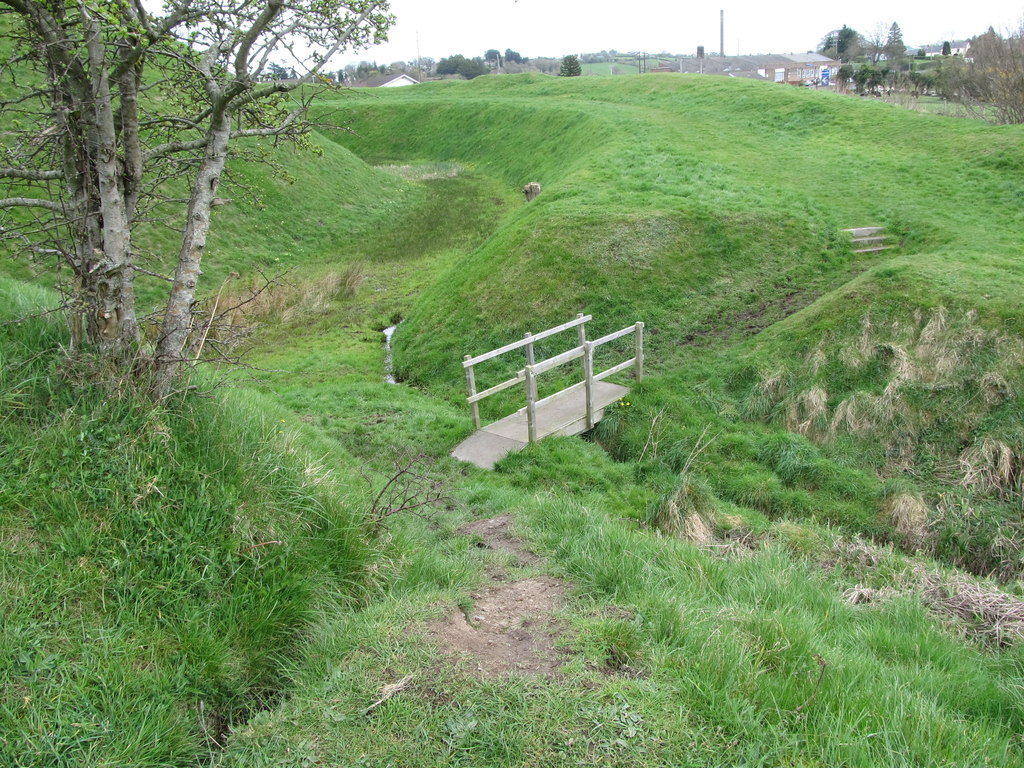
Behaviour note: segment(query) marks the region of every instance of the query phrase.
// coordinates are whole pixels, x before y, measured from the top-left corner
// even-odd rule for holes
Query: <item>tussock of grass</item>
[[[920,495],[909,493],[896,493],[885,498],[881,507],[881,513],[885,521],[893,527],[897,535],[910,546],[923,544],[928,532],[929,516],[929,509]]]
[[[984,493],[995,493],[1005,497],[1022,498],[1022,480],[1024,480],[1024,452],[1015,449],[1005,442],[985,436],[980,441],[964,450],[958,459],[962,475],[961,484],[967,488],[976,488]]]
[[[1000,645],[1024,642],[1024,600],[997,589],[981,585],[974,581],[958,576],[950,577],[935,572],[925,574],[920,578],[925,600],[939,611],[963,620],[967,633],[982,637]]]
[[[714,519],[715,511],[714,495],[706,483],[691,473],[683,473],[679,478],[676,488],[671,494],[655,506],[651,515],[650,523],[665,533],[678,536],[699,545],[706,545],[714,539],[714,531],[709,521]]]
[[[366,266],[361,262],[353,262],[338,270],[332,269],[314,277],[291,280],[287,276],[264,284],[254,277],[248,289],[241,291],[221,292],[209,309],[215,314],[228,313],[220,332],[224,334],[251,333],[255,325],[265,323],[286,324],[309,319],[326,314],[338,299],[353,299],[366,278]]]

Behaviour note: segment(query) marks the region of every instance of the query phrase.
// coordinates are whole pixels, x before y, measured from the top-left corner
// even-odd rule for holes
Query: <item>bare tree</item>
[[[889,26],[883,22],[878,22],[869,34],[863,37],[864,52],[870,59],[872,64],[877,64],[885,50],[885,48],[889,35]]]
[[[976,37],[971,41],[969,56],[963,61],[951,61],[949,66],[944,68],[944,82],[947,96],[958,101],[977,116],[1001,124],[1024,124],[1024,25],[1014,33],[1002,36],[991,28],[984,34]]]
[[[178,367],[188,361],[197,288],[210,221],[232,140],[243,137],[299,138],[312,128],[305,118],[311,87],[321,81],[320,68],[336,52],[382,41],[392,21],[386,0],[164,0],[160,15],[151,14],[147,0],[0,0],[16,49],[0,70],[12,96],[0,104],[15,129],[4,133],[0,177],[8,186],[0,208],[6,210],[3,235],[32,251],[52,254],[71,271],[68,302],[73,350],[90,349],[115,365],[134,365],[141,353],[135,294],[136,273],[146,273],[131,237],[158,205],[167,205],[171,179],[186,179],[188,189],[176,227],[182,236],[158,339],[147,355],[154,373],[154,392],[159,398],[169,393]],[[299,71],[286,80],[279,77],[281,55],[289,57]]]

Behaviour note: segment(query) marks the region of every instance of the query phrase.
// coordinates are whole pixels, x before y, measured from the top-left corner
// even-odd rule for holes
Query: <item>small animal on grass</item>
[[[531,201],[541,193],[541,185],[537,182],[530,182],[524,186],[522,190],[526,198],[527,202]]]

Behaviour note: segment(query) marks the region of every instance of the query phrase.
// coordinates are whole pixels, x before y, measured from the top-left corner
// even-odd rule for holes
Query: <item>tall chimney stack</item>
[[[720,56],[724,56],[724,9],[720,11]]]

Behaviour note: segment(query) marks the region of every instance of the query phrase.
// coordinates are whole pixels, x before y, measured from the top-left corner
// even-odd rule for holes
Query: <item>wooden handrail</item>
[[[583,324],[591,320],[593,316],[587,315],[579,315],[576,319],[537,334],[529,334],[523,339],[506,345],[475,357],[466,357],[463,362],[463,367],[469,367],[501,355],[506,352],[521,348],[553,335]]]
[[[538,375],[554,368],[582,357],[584,353],[584,347],[580,346],[535,364],[532,366],[534,374]]]
[[[596,347],[636,332],[636,325],[632,325],[618,331],[608,334],[593,341],[592,344]]]
[[[477,393],[467,398],[467,402],[474,404],[492,394],[502,391],[523,381],[525,374],[525,369],[519,371],[516,376],[490,388]]]
[[[636,365],[636,359],[635,357],[597,374],[593,374],[592,378],[597,382]]]
[[[593,384],[633,366],[637,380],[643,377],[643,335],[644,323],[640,322],[601,337],[593,341],[587,341],[583,325],[593,317],[581,314],[576,319],[537,334],[527,334],[523,339],[475,357],[465,356],[463,363],[466,372],[469,394],[467,401],[471,407],[475,428],[481,428],[478,402],[491,395],[509,388],[521,381],[525,381],[526,395],[526,411],[529,442],[535,442],[537,433],[536,412],[538,406],[565,392],[586,387],[586,422],[589,429],[594,425]],[[473,368],[476,364],[523,347],[527,348],[527,365],[512,378],[477,393]],[[583,358],[583,380],[543,399],[538,399],[536,377],[540,374],[580,358]],[[634,333],[634,357],[596,374],[593,369],[593,356],[596,348]],[[534,342],[577,326],[579,346],[539,362],[534,361]]]

